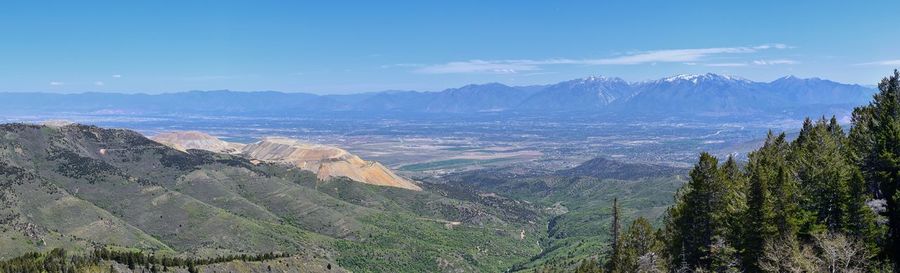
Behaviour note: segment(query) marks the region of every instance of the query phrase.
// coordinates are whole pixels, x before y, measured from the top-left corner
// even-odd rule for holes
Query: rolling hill
[[[374,186],[342,179],[319,180],[313,173],[281,164],[253,163],[243,157],[200,150],[179,150],[160,144],[132,131],[81,125],[46,126],[22,124],[2,124],[0,128],[0,190],[0,259],[7,259],[31,251],[47,251],[58,246],[77,252],[101,246],[141,250],[164,255],[185,255],[195,257],[276,252],[302,254],[315,257],[316,261],[335,264],[355,272],[502,271],[540,252],[537,242],[542,233],[541,212],[527,203],[500,197],[469,195],[452,198],[441,188],[427,188],[423,191]]]
[[[447,184],[477,192],[482,195],[497,195],[527,201],[540,207],[550,215],[547,219],[546,239],[541,241],[542,252],[532,257],[526,262],[518,265],[514,269],[520,272],[531,272],[534,267],[548,266],[575,271],[573,267],[585,258],[601,259],[608,249],[611,208],[614,199],[618,199],[626,223],[640,216],[658,224],[670,205],[674,195],[687,179],[687,169],[637,163],[627,163],[604,158],[595,158],[572,168],[549,174],[524,175],[502,169],[496,170],[478,170],[453,174],[445,179]]]

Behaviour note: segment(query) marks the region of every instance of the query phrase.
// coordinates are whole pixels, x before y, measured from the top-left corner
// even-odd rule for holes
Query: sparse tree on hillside
[[[621,252],[620,269],[624,272],[651,272],[662,271],[663,267],[659,258],[660,245],[656,236],[654,229],[648,220],[642,217],[638,217],[630,225],[621,240],[622,248]]]
[[[578,267],[576,268],[575,273],[600,273],[604,271],[602,269],[594,259],[587,259],[587,258],[582,260]]]
[[[610,229],[610,240],[611,240],[609,252],[607,256],[608,261],[606,265],[607,272],[622,272],[622,239],[620,232],[621,226],[620,221],[620,209],[618,203],[618,199],[614,197],[612,209],[612,217]]]

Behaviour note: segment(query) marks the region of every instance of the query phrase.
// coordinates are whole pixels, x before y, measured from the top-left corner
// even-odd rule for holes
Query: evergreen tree
[[[779,173],[772,169],[784,164],[784,154],[783,150],[787,150],[783,134],[777,137],[769,132],[764,146],[750,154],[747,167],[749,180],[749,191],[747,201],[747,210],[745,218],[745,231],[742,245],[743,251],[743,268],[750,272],[759,272],[757,261],[761,255],[765,242],[776,237],[778,230],[776,225],[775,202],[771,189]]]
[[[653,260],[657,257],[659,247],[655,232],[652,226],[648,220],[642,217],[639,217],[631,223],[626,232],[622,237],[622,250],[620,262],[620,268],[622,272],[638,272],[641,267],[641,261],[652,263],[648,266],[657,268],[660,266]]]
[[[805,215],[799,206],[799,201],[800,195],[798,185],[790,168],[786,165],[782,165],[777,168],[777,175],[772,190],[774,196],[775,224],[780,238],[795,236],[799,229],[799,225],[805,220]]]
[[[620,230],[621,226],[620,221],[620,207],[619,209],[617,198],[614,197],[612,209],[612,217],[610,231],[611,242],[609,252],[607,256],[608,261],[606,267],[609,272],[623,272],[621,267],[622,251],[621,237]]]
[[[896,69],[892,76],[883,79],[878,86],[879,90],[869,105],[856,108],[853,115],[854,127],[851,131],[851,137],[853,141],[855,158],[865,177],[871,184],[875,191],[875,197],[886,201],[886,209],[884,213],[888,221],[888,239],[884,251],[892,260],[896,268],[900,268],[900,73]]]
[[[806,119],[798,137],[792,144],[791,165],[795,170],[800,183],[802,195],[800,205],[804,211],[800,232],[807,236],[827,230],[832,231],[840,231],[845,229],[849,218],[848,207],[850,200],[849,184],[851,176],[855,169],[849,157],[850,153],[846,136],[834,117],[829,122],[823,118],[814,123],[810,119]]]
[[[603,272],[601,268],[597,265],[597,262],[593,259],[587,259],[587,258],[582,260],[578,267],[576,268],[575,273],[598,273]]]
[[[847,206],[848,216],[845,233],[861,241],[866,247],[870,253],[877,253],[878,242],[884,233],[884,229],[877,224],[877,214],[866,204],[870,200],[865,181],[861,172],[856,169],[851,175],[849,182],[849,201]]]
[[[737,249],[744,235],[746,229],[744,216],[747,210],[747,198],[749,190],[748,180],[745,174],[732,156],[729,156],[720,169],[725,183],[726,191],[724,195],[723,206],[721,213],[717,214],[717,222],[724,223],[724,226],[718,228],[719,242],[715,243],[720,246],[719,253],[731,253],[727,255],[737,255]],[[717,257],[721,260],[731,259],[735,257]],[[720,249],[723,247],[731,249]]]
[[[669,232],[669,255],[673,260],[673,264],[683,264],[689,268],[708,268],[712,262],[711,250],[716,237],[724,237],[727,233],[727,207],[730,184],[726,181],[724,172],[720,171],[718,164],[718,159],[707,153],[702,153],[698,162],[690,173],[691,181],[684,187],[685,191],[669,214],[670,220],[669,224],[674,226]]]

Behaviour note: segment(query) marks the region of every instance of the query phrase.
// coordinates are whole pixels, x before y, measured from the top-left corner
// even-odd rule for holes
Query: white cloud
[[[110,77],[115,78],[120,78],[123,76],[119,74],[115,74]]]
[[[384,69],[388,69],[398,67],[421,67],[426,66],[421,64],[407,63],[400,63],[398,64],[393,64],[381,65],[380,68]]]
[[[749,64],[745,63],[707,63],[709,64],[704,64],[704,66],[715,67],[739,67],[746,66]]]
[[[245,75],[208,75],[190,76],[182,78],[182,80],[191,81],[207,81],[228,80],[246,79],[253,78],[259,78],[259,75],[253,74],[247,74]]]
[[[711,48],[689,49],[675,49],[650,51],[629,55],[612,58],[587,60],[582,61],[586,64],[609,65],[628,65],[649,63],[658,62],[694,62],[711,55],[746,53],[756,52],[757,49],[745,47],[728,47],[724,48]]]
[[[776,59],[774,60],[755,60],[752,62],[756,65],[790,65],[800,63],[798,62],[793,60],[783,59]]]
[[[471,61],[453,62],[436,65],[426,66],[414,71],[419,73],[432,74],[448,74],[471,73],[509,74],[525,71],[533,71],[540,70],[537,64],[527,60],[504,60],[498,61],[472,60]]]
[[[898,60],[886,60],[870,62],[855,64],[858,65],[874,65],[893,66],[900,66],[900,59],[896,59]]]
[[[103,86],[106,84],[102,81],[96,81],[95,80],[94,85],[99,86]]]
[[[755,45],[754,49],[768,49],[772,48],[777,49],[782,49],[795,48],[784,44],[776,43],[774,44],[767,44],[756,46]]]
[[[49,82],[49,85],[56,86],[60,86],[65,84],[66,83],[56,81],[53,81]]]
[[[683,63],[689,65],[695,65],[700,61],[713,56],[754,53],[763,50],[792,48],[783,44],[767,44],[758,46],[744,47],[727,47],[684,49],[671,49],[636,52],[616,57],[593,59],[554,59],[532,60],[527,59],[509,60],[480,60],[458,61],[432,65],[406,64],[385,65],[381,68],[400,67],[417,67],[413,72],[429,74],[451,74],[474,73],[505,74],[541,70],[542,66],[551,65],[629,65],[667,63]],[[726,64],[711,64],[708,66],[742,66],[737,63],[728,63]]]

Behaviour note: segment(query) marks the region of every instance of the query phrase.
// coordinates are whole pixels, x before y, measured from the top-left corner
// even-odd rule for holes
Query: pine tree
[[[875,197],[886,200],[886,208],[885,215],[888,220],[888,239],[884,251],[892,260],[896,268],[900,268],[900,73],[896,69],[892,76],[883,79],[878,86],[879,90],[869,105],[856,108],[853,115],[854,127],[851,131],[851,137],[854,147],[854,155],[865,177],[871,184],[875,190]]]
[[[657,255],[658,245],[656,235],[652,226],[648,220],[642,217],[637,217],[630,225],[621,240],[622,246],[620,264],[620,268],[622,272],[638,272],[641,265],[640,263],[642,258],[646,259],[651,257],[647,255]],[[659,265],[650,265],[652,267]]]
[[[577,268],[576,267],[575,273],[595,273],[602,272],[601,268],[598,267],[596,261],[592,259],[588,259],[586,258],[581,261],[581,262]]]
[[[723,208],[717,216],[717,222],[724,223],[722,227],[718,227],[718,234],[720,237],[721,243],[730,247],[737,247],[743,238],[746,228],[744,224],[744,216],[747,210],[747,201],[749,189],[748,180],[745,174],[732,156],[729,156],[720,169],[725,187],[724,199],[722,200]]]
[[[729,185],[726,181],[724,173],[718,168],[718,159],[707,153],[701,153],[699,160],[690,173],[691,181],[683,188],[684,193],[670,210],[667,231],[669,237],[668,252],[674,264],[683,264],[689,268],[709,268],[712,259],[710,251],[716,238],[724,235],[726,231],[727,207]]]
[[[610,231],[611,242],[609,252],[607,256],[608,261],[606,267],[609,272],[623,272],[621,268],[621,263],[622,247],[620,230],[621,226],[620,221],[620,207],[619,209],[617,198],[614,197],[612,209],[612,217]]]
[[[799,207],[799,191],[797,183],[790,168],[786,165],[782,165],[777,168],[777,175],[772,189],[775,203],[774,207],[775,211],[775,223],[778,233],[778,238],[790,237],[795,236],[799,230],[799,226],[805,217]]]
[[[761,255],[765,242],[776,237],[778,230],[775,224],[776,218],[775,211],[775,201],[771,189],[778,174],[772,168],[784,163],[781,150],[785,149],[784,134],[776,137],[770,131],[764,146],[749,155],[750,160],[747,167],[749,180],[749,191],[747,201],[747,212],[745,218],[745,225],[746,229],[742,244],[743,252],[743,268],[749,272],[759,272],[757,261]]]
[[[850,152],[847,139],[834,116],[829,122],[823,118],[814,123],[807,118],[798,137],[792,144],[791,165],[795,170],[801,186],[801,196],[800,205],[804,211],[801,223],[801,234],[807,236],[827,230],[834,232],[845,229],[849,215],[847,210],[850,200],[849,186],[851,175],[855,169],[850,159]]]
[[[845,233],[863,242],[870,253],[877,253],[878,241],[883,235],[884,231],[876,222],[877,214],[866,204],[870,199],[862,173],[857,170],[851,174],[851,178],[849,182],[849,201],[847,206],[848,216]]]

